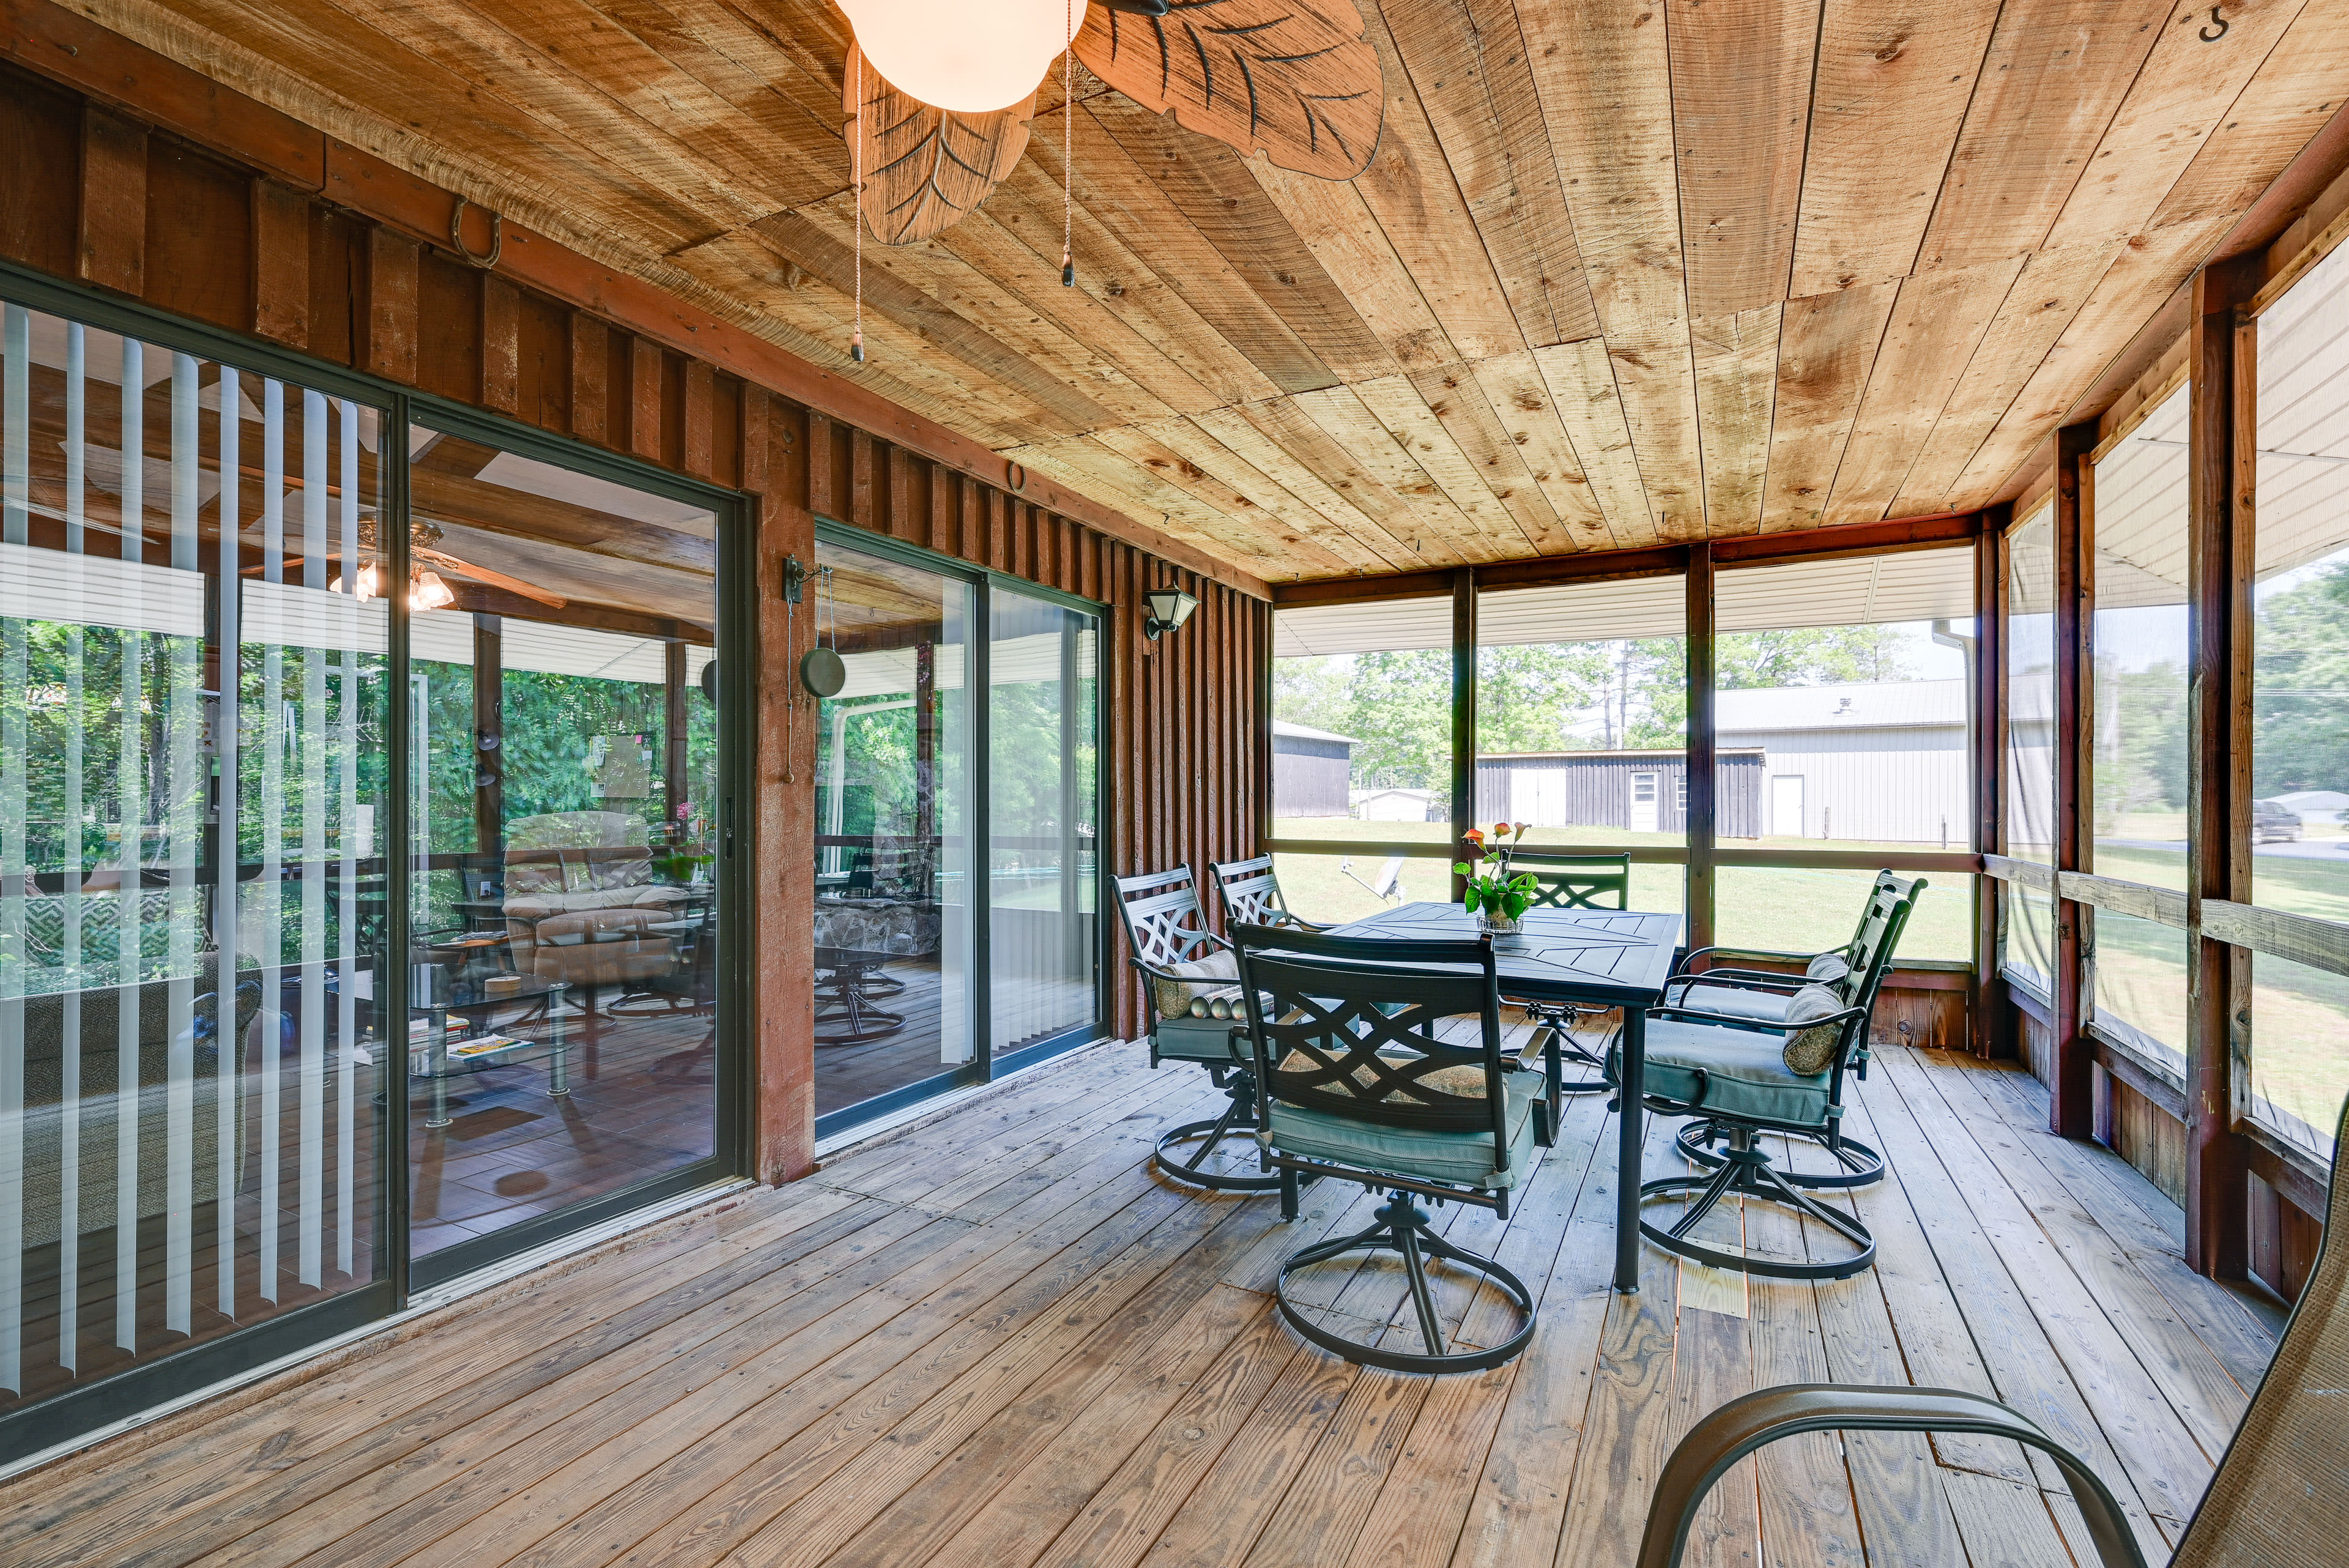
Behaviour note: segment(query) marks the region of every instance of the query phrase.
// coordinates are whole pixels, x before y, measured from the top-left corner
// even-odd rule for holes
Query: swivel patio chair
[[[1823,1205],[1786,1175],[1757,1141],[1764,1133],[1780,1133],[1826,1142],[1838,1134],[1844,1077],[1864,1043],[1878,990],[1924,880],[1893,884],[1872,903],[1862,934],[1866,966],[1848,992],[1816,983],[1796,993],[1775,1020],[1666,1005],[1648,1012],[1643,1103],[1650,1110],[1709,1119],[1723,1127],[1727,1140],[1710,1176],[1672,1177],[1643,1183],[1641,1198],[1691,1197],[1684,1212],[1668,1231],[1642,1220],[1642,1235],[1668,1251],[1713,1267],[1773,1277],[1820,1280],[1847,1277],[1873,1265],[1877,1243],[1857,1215]],[[1733,1196],[1779,1202],[1798,1210],[1842,1239],[1852,1250],[1844,1257],[1799,1263],[1724,1250],[1694,1239],[1692,1231],[1723,1198]],[[1621,1083],[1619,1044],[1609,1053],[1609,1077]]]
[[[1149,1054],[1153,1069],[1170,1060],[1205,1066],[1216,1086],[1226,1091],[1230,1103],[1218,1117],[1178,1125],[1159,1136],[1152,1158],[1158,1169],[1178,1180],[1216,1190],[1269,1193],[1278,1186],[1278,1178],[1208,1168],[1211,1158],[1253,1150],[1226,1147],[1226,1140],[1252,1136],[1258,1128],[1256,1085],[1247,1055],[1235,1044],[1245,1026],[1236,988],[1239,975],[1229,944],[1207,929],[1191,869],[1187,864],[1173,870],[1114,878],[1116,903],[1129,940],[1130,957],[1155,1015]]]
[[[1530,908],[1569,909],[1627,909],[1630,863],[1630,855],[1587,856],[1518,849],[1511,858],[1511,870],[1534,874],[1537,881]],[[1604,1061],[1575,1040],[1571,1027],[1583,1017],[1600,1011],[1574,1004],[1506,998],[1518,1002],[1538,1027],[1547,1067],[1559,1095],[1610,1092],[1613,1085],[1603,1077]],[[1599,1072],[1601,1076],[1568,1082],[1561,1076],[1564,1058]]]
[[[1256,1075],[1264,1093],[1263,1158],[1278,1174],[1284,1219],[1298,1217],[1300,1178],[1330,1177],[1389,1194],[1370,1229],[1298,1250],[1281,1265],[1275,1290],[1282,1314],[1305,1338],[1352,1362],[1409,1372],[1474,1370],[1499,1366],[1523,1350],[1534,1332],[1535,1302],[1523,1282],[1496,1262],[1464,1250],[1434,1232],[1418,1199],[1476,1205],[1506,1218],[1510,1193],[1525,1181],[1553,1133],[1546,1074],[1526,1070],[1504,1046],[1492,940],[1395,940],[1342,937],[1257,925],[1233,928]],[[1407,1352],[1345,1336],[1297,1303],[1291,1285],[1300,1272],[1353,1252],[1400,1254],[1423,1352]],[[1491,1346],[1447,1345],[1427,1278],[1430,1260],[1474,1271],[1511,1302],[1523,1323]],[[1474,1044],[1447,1041],[1445,1028],[1464,1017],[1475,1021]]]
[[[1847,995],[1868,962],[1863,950],[1871,930],[1871,918],[1904,884],[1888,869],[1878,874],[1851,942],[1816,954],[1717,946],[1690,953],[1666,985],[1665,1001],[1673,1004],[1759,1019],[1782,1020],[1787,1002],[1807,984],[1819,984]],[[1828,1135],[1816,1140],[1840,1168],[1825,1172],[1780,1171],[1784,1181],[1815,1190],[1857,1189],[1881,1180],[1885,1167],[1879,1151],[1841,1132],[1839,1099]],[[1675,1138],[1679,1153],[1697,1164],[1717,1169],[1726,1158],[1715,1146],[1728,1143],[1731,1128],[1725,1124],[1707,1117],[1684,1123]],[[1732,967],[1693,970],[1696,961],[1722,956],[1802,965],[1800,972]],[[1864,1033],[1851,1061],[1851,1076],[1865,1081],[1869,1061],[1868,1043]]]
[[[1323,927],[1297,916],[1288,909],[1269,853],[1251,859],[1225,863],[1210,862],[1210,878],[1226,929],[1244,924],[1319,931]]]
[[[2331,1568],[2341,1562],[2349,1526],[2349,1467],[2343,1463],[2342,1390],[2349,1386],[2349,1179],[2335,1160],[2320,1251],[2266,1372],[2169,1562],[2168,1568]],[[1952,1389],[1800,1383],[1759,1390],[1723,1406],[1697,1422],[1668,1459],[1652,1498],[1637,1568],[1677,1568],[1692,1521],[1713,1484],[1744,1456],[1781,1438],[1821,1430],[1965,1432],[2013,1439],[2048,1453],[2070,1487],[2103,1568],[2147,1568],[2137,1536],[2114,1495],[2082,1458],[2061,1446],[2022,1413],[1984,1397]],[[2349,1106],[2337,1129],[2336,1147],[2349,1147]]]

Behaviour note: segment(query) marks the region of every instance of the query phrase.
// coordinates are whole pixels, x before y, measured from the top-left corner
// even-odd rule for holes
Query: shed
[[[1352,738],[1276,718],[1270,725],[1275,815],[1280,817],[1343,817],[1349,815]]]
[[[1485,754],[1477,763],[1477,818],[1481,821],[1504,819],[1547,827],[1596,826],[1631,832],[1685,833],[1687,817],[1686,754],[1679,750],[1576,751]],[[1764,758],[1759,751],[1723,748],[1717,752],[1719,834],[1725,837],[1758,837],[1760,786]]]

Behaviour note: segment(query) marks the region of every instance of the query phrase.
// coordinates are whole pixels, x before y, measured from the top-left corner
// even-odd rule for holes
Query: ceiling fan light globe
[[[980,114],[1013,107],[1032,94],[1081,26],[1086,8],[1069,0],[840,0],[867,61],[892,87],[925,103],[957,113]]]
[[[432,610],[443,607],[454,602],[454,593],[438,574],[425,570],[417,575],[409,607],[414,610]]]

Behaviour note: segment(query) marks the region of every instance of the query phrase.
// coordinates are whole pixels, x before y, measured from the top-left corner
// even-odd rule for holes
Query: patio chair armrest
[[[1671,1455],[1656,1485],[1636,1568],[1678,1568],[1691,1525],[1702,1501],[1723,1474],[1745,1456],[1779,1438],[1822,1430],[1960,1432],[2008,1438],[2039,1449],[2063,1471],[2105,1568],[2147,1568],[2142,1552],[2117,1500],[2083,1459],[2056,1442],[2020,1412],[1990,1398],[1953,1389],[1828,1384],[1794,1384],[1759,1390],[1722,1406],[1697,1422]]]
[[[1868,1009],[1854,1007],[1791,1023],[1782,1020],[1758,1019],[1688,1008],[1666,1006],[1648,1009],[1648,1018],[1736,1027],[1783,1035],[1797,1030],[1807,1030],[1828,1024],[1841,1025],[1868,1015]]]
[[[1822,955],[1817,952],[1799,952],[1723,945],[1717,945],[1691,950],[1682,959],[1674,976],[1692,973],[1691,966],[1699,959],[1717,955],[1806,963]]]
[[[1664,990],[1667,998],[1676,992],[1684,994],[1691,988],[1702,985],[1731,990],[1780,992],[1790,997],[1806,982],[1801,978],[1733,970],[1719,970],[1692,974],[1675,974],[1666,981]]]

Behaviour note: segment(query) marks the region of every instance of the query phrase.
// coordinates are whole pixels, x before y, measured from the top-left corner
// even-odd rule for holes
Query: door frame
[[[1093,714],[1095,756],[1102,757],[1105,744],[1108,693],[1117,622],[1111,606],[869,531],[823,514],[814,514],[818,546],[828,545],[968,584],[972,590],[971,638],[967,658],[973,697],[971,724],[971,807],[974,818],[972,974],[966,989],[973,1048],[972,1060],[816,1116],[815,1136],[819,1142],[956,1088],[982,1085],[1100,1038],[1106,1032],[1110,1008],[1108,932],[1103,916],[1110,908],[1109,859],[1101,841],[1109,803],[1109,768],[1097,762],[1094,786],[1095,852],[1094,1012],[1091,1019],[998,1056],[992,1042],[993,958],[991,902],[981,903],[981,887],[989,888],[983,845],[992,831],[991,722],[984,695],[991,690],[992,593],[998,588],[1094,617],[1098,628]]]

